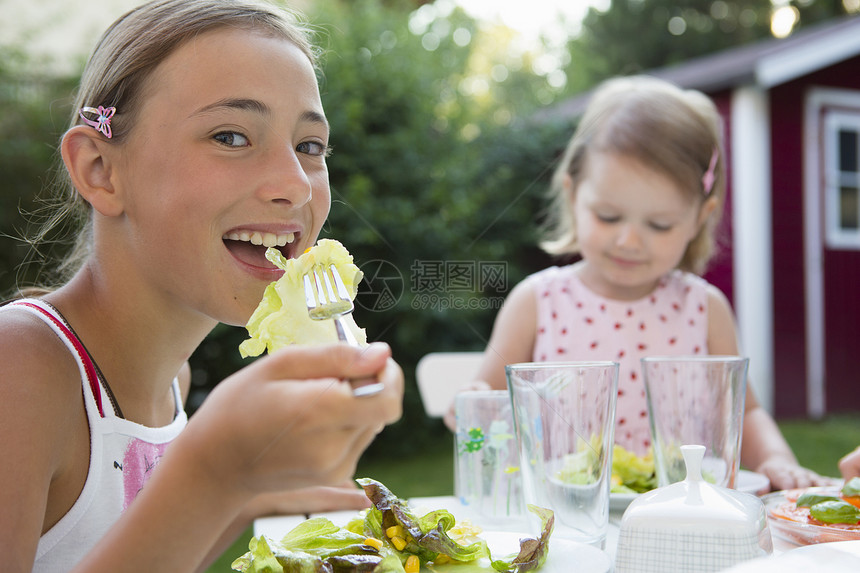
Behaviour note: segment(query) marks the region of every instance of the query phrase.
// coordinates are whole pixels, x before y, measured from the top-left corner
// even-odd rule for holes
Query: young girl
[[[69,182],[64,191],[69,213],[86,221],[67,269],[70,277],[57,288],[4,306],[0,312],[0,449],[0,551],[4,571],[192,571],[200,569],[256,517],[267,512],[307,512],[367,505],[363,491],[337,487],[351,478],[359,455],[380,430],[401,415],[402,375],[384,343],[358,349],[344,345],[288,349],[259,360],[220,383],[187,425],[182,405],[189,386],[188,358],[217,322],[243,326],[261,298],[266,285],[280,275],[263,257],[264,246],[277,244],[286,257],[295,256],[314,244],[331,205],[326,165],[329,132],[317,85],[314,54],[305,29],[287,12],[249,0],[161,0],[130,11],[105,32],[85,69],[70,125],[59,147]],[[346,380],[376,377],[386,388],[376,396],[356,398]],[[264,245],[248,242],[258,233]]]
[[[552,185],[553,201],[547,239],[541,246],[552,255],[580,255],[581,260],[573,265],[549,268],[530,276],[512,290],[497,318],[478,378],[496,389],[506,387],[504,364],[533,361],[612,360],[620,363],[615,442],[641,455],[651,447],[640,358],[651,355],[739,354],[732,310],[722,292],[699,277],[714,250],[714,234],[725,193],[724,163],[720,144],[721,124],[715,105],[700,92],[686,91],[647,76],[609,80],[597,90],[555,174]],[[822,478],[799,465],[772,419],[748,390],[742,447],[742,464],[766,475],[775,489],[818,484]]]

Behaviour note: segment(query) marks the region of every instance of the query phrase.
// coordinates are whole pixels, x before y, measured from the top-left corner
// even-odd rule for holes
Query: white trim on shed
[[[731,132],[733,249],[734,303],[743,355],[750,356],[749,379],[758,400],[768,412],[773,412],[773,314],[771,204],[769,93],[757,85],[736,88],[732,93]]]

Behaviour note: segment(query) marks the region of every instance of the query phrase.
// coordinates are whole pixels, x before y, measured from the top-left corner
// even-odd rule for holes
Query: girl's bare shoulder
[[[736,354],[738,350],[738,343],[734,313],[730,303],[725,294],[713,285],[708,285],[707,291],[708,311],[708,345],[710,354]]]
[[[732,323],[734,319],[734,314],[730,302],[724,293],[718,287],[706,282],[706,294],[710,319],[727,320]]]
[[[80,408],[81,384],[77,364],[65,345],[51,329],[38,318],[25,311],[10,309],[0,313],[0,370],[5,374],[0,379],[0,403],[15,399],[18,408],[28,408],[36,402],[47,416],[69,407]]]
[[[537,302],[538,282],[532,277],[528,277],[515,285],[506,298],[499,314],[512,318],[519,322],[524,319],[529,319],[532,323],[537,312]]]

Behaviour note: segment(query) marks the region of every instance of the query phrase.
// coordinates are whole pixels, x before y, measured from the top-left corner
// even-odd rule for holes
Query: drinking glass
[[[654,451],[655,467],[659,487],[684,480],[685,466],[680,447],[684,445],[705,445],[702,475],[707,481],[724,487],[735,488],[739,469],[747,378],[748,358],[736,356],[684,356],[680,357],[646,357],[641,360]]]
[[[610,481],[618,376],[618,364],[614,362],[560,362],[556,363],[525,363],[506,366],[508,385],[514,407],[514,417],[521,461],[525,502],[553,510],[555,517],[555,536],[604,548],[608,526]],[[537,519],[529,514],[532,531],[538,528]]]
[[[509,529],[515,530],[524,526],[524,510],[520,470],[519,453],[515,439],[510,394],[505,390],[461,391],[455,398],[456,427],[455,446],[455,494],[466,508],[466,515],[479,522],[482,527],[502,530]]]

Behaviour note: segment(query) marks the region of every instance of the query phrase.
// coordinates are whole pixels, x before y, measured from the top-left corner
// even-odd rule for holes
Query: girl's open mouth
[[[279,234],[254,231],[232,231],[223,236],[222,240],[227,248],[236,259],[250,266],[265,269],[277,269],[266,257],[265,253],[268,248],[277,248],[285,258],[293,258],[293,247],[296,243],[297,233],[287,233]]]

